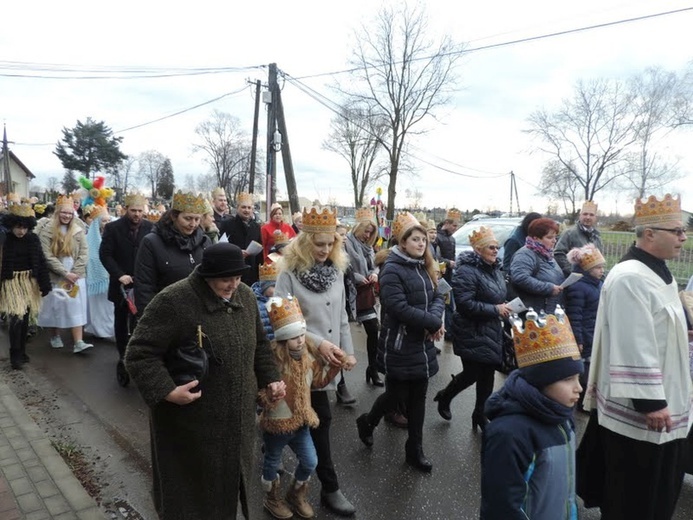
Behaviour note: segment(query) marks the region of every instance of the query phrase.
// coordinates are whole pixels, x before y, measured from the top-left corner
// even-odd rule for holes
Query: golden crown
[[[460,221],[462,217],[461,211],[453,208],[448,210],[446,215],[446,219],[450,219],[456,221]]]
[[[393,223],[392,227],[392,231],[394,236],[397,240],[401,240],[404,233],[409,229],[414,226],[420,226],[419,222],[411,213],[407,212],[402,212],[397,215]]]
[[[259,266],[259,281],[276,281],[279,273],[279,269],[276,263],[272,263],[270,264],[263,264]]]
[[[19,204],[15,203],[11,203],[8,207],[9,212],[13,215],[19,217],[35,217],[35,213],[32,208],[31,204],[25,203],[21,203]]]
[[[237,206],[246,205],[248,205],[253,206],[254,204],[252,194],[245,192],[241,192],[237,195],[236,200]]]
[[[74,200],[72,197],[64,195],[59,195],[56,201],[56,208],[62,207],[64,206],[68,206],[72,209],[74,209]]]
[[[336,231],[337,219],[336,211],[331,211],[327,208],[323,208],[321,212],[318,212],[318,208],[312,207],[309,212],[305,207],[303,210],[302,220],[303,224],[302,231],[312,233],[333,233]]]
[[[10,203],[14,203],[19,204],[21,201],[20,195],[16,193],[9,193],[6,198],[7,202]]]
[[[596,215],[597,213],[598,205],[592,201],[585,201],[582,206],[581,212],[588,212],[592,213]]]
[[[425,226],[424,226],[427,230],[437,230],[437,228],[436,223],[434,219],[430,219],[425,222]]]
[[[368,207],[363,207],[356,210],[355,215],[355,221],[358,223],[365,222],[370,223],[374,223],[375,219],[374,217],[374,213],[372,209]]]
[[[184,193],[180,190],[174,194],[173,200],[172,209],[177,211],[202,215],[206,212],[205,201],[204,196],[190,192]]]
[[[209,201],[205,199],[204,202],[205,211],[202,213],[206,215],[208,214],[212,215],[214,211],[210,201]]]
[[[213,199],[218,196],[223,195],[225,196],[226,194],[224,189],[220,187],[217,187],[211,191],[211,198]]]
[[[273,235],[274,237],[274,244],[277,245],[284,244],[288,244],[290,240],[287,234],[286,234],[282,232],[278,232]]]
[[[578,361],[581,357],[567,316],[561,322],[553,315],[548,315],[543,326],[538,324],[533,320],[526,320],[523,331],[514,325],[512,329],[517,363],[520,368],[564,358],[571,358]]]
[[[149,221],[153,222],[157,222],[160,220],[162,213],[157,210],[150,210],[145,216],[145,218]]]
[[[491,228],[481,226],[478,230],[474,230],[469,236],[469,241],[471,246],[476,249],[480,249],[489,245],[494,242],[497,243],[496,239]]]
[[[126,207],[133,206],[145,206],[147,203],[147,201],[143,194],[137,193],[130,193],[124,196],[124,204]]]
[[[584,249],[583,253],[580,259],[580,266],[584,271],[588,271],[594,267],[606,263],[605,259],[601,252],[595,247],[591,244],[588,244]]]
[[[303,315],[297,299],[289,295],[287,298],[271,298],[267,306],[270,323],[275,331],[287,325],[300,321],[304,321]]]
[[[674,197],[670,194],[666,194],[661,202],[653,195],[644,201],[640,199],[635,200],[635,208],[634,221],[636,226],[641,226],[654,225],[674,221],[681,221],[682,217],[680,196]]]

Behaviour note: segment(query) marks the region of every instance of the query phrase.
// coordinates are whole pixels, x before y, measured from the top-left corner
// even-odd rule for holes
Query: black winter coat
[[[400,252],[396,245],[391,251],[381,269],[379,277],[382,325],[380,331],[377,359],[379,370],[394,380],[418,380],[431,377],[437,373],[438,369],[437,355],[433,341],[425,338],[427,334],[436,332],[441,328],[444,308],[444,299],[442,294],[434,287],[422,260],[413,259]]]
[[[183,236],[173,231],[173,227],[170,223],[159,221],[152,232],[145,236],[141,243],[137,254],[135,266],[135,301],[139,316],[143,313],[145,308],[153,298],[157,294],[164,288],[178,281],[187,277],[202,260],[203,250],[212,243],[199,226],[193,233],[182,248],[179,241]]]
[[[454,353],[460,356],[462,360],[469,360],[492,365],[500,365],[501,358],[503,326],[496,305],[504,303],[506,294],[506,286],[499,259],[492,266],[485,262],[473,251],[460,253],[452,280],[452,284],[456,307],[456,311],[453,316],[452,328]]]
[[[591,355],[598,305],[603,281],[587,274],[576,265],[574,271],[585,275],[579,281],[566,288],[564,298],[566,307],[565,311],[568,316],[573,333],[577,344],[583,346],[582,357],[587,360]]]
[[[225,233],[229,242],[245,250],[252,240],[262,244],[261,231],[260,225],[253,219],[246,223],[237,215],[232,218],[224,219],[218,226],[220,236]],[[259,266],[263,257],[262,251],[256,255],[246,257],[244,262],[252,268],[243,273],[241,278],[242,282],[249,286],[259,280]]]
[[[437,229],[437,242],[441,259],[446,262],[447,268],[444,277],[446,281],[450,282],[452,277],[451,261],[455,261],[456,251],[456,239],[449,233],[441,228],[443,224],[440,224]]]
[[[152,231],[154,226],[152,222],[142,219],[135,237],[130,237],[130,220],[124,216],[105,225],[99,252],[99,259],[110,275],[108,294],[108,299],[116,304],[122,300],[119,278],[126,275],[134,276],[136,258],[139,247],[144,237]]]
[[[22,239],[18,238],[10,231],[0,231],[0,241],[3,245],[1,260],[0,280],[8,280],[13,278],[15,272],[31,270],[31,275],[37,282],[42,296],[46,296],[52,289],[47,262],[41,246],[39,237],[34,232],[28,232]]]

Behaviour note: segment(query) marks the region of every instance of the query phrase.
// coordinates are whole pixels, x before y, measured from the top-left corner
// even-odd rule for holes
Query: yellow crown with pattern
[[[74,200],[71,196],[63,195],[59,195],[56,202],[56,208],[65,207],[69,207],[70,209],[74,209]]]
[[[6,198],[8,204],[10,203],[14,203],[18,204],[21,203],[21,199],[19,194],[15,193],[9,193]]]
[[[124,204],[126,207],[135,206],[146,206],[147,202],[146,198],[141,194],[136,192],[134,193],[130,193],[124,196]]]
[[[453,208],[447,211],[446,218],[457,222],[461,221],[462,216],[461,211]]]
[[[173,200],[172,209],[177,211],[202,215],[206,212],[205,200],[203,196],[199,194],[195,194],[191,192],[183,192],[180,190],[174,194]]]
[[[512,331],[517,362],[520,368],[564,358],[570,358],[576,360],[582,359],[567,316],[561,322],[553,315],[547,315],[545,325],[539,325],[535,320],[527,320],[524,325],[524,330],[520,330],[517,326],[513,325]]]
[[[591,201],[585,201],[582,206],[581,211],[584,212],[588,212],[592,213],[596,215],[597,213],[598,206],[595,202]]]
[[[278,265],[275,262],[270,264],[263,264],[259,266],[259,281],[276,281],[278,277],[279,271]]]
[[[241,192],[237,195],[236,200],[237,206],[246,205],[254,206],[254,203],[252,195],[252,194],[245,192]]]
[[[308,211],[305,207],[303,210],[302,220],[303,224],[302,231],[310,233],[333,233],[336,231],[337,221],[337,216],[336,211],[332,211],[328,208],[324,208],[320,212],[318,208],[313,207]]]
[[[635,200],[634,215],[634,222],[636,226],[642,226],[655,225],[667,222],[676,221],[682,221],[682,216],[680,196],[674,197],[670,194],[666,194],[661,201],[653,195],[644,201],[640,199]]]
[[[222,195],[226,196],[225,190],[219,186],[211,191],[211,198],[213,199],[218,196]]]
[[[593,268],[600,265],[604,265],[606,262],[604,257],[600,251],[592,244],[588,244],[581,249],[581,254],[579,262],[580,267],[585,271],[588,271]]]
[[[407,212],[402,212],[397,215],[393,223],[392,227],[392,231],[393,235],[397,240],[401,240],[403,235],[406,231],[414,226],[420,226],[419,222],[411,213]]]
[[[363,207],[356,210],[355,215],[355,221],[358,223],[364,222],[371,223],[375,223],[375,218],[374,213],[372,209],[368,207]]]
[[[148,221],[153,222],[155,223],[159,221],[162,215],[161,211],[155,210],[150,210],[145,216],[145,217]]]
[[[305,333],[305,321],[299,304],[297,299],[290,295],[285,298],[273,297],[269,299],[266,305],[271,325],[274,331],[276,340],[285,340],[290,339],[299,335]]]
[[[273,235],[274,237],[274,243],[275,245],[288,244],[290,240],[287,234],[282,232],[278,232]]]
[[[482,226],[477,230],[474,230],[469,236],[469,241],[471,246],[475,249],[481,249],[493,243],[499,244],[493,233],[492,229]]]
[[[8,209],[11,214],[18,217],[35,217],[35,213],[31,205],[27,203],[12,203],[8,205]]]

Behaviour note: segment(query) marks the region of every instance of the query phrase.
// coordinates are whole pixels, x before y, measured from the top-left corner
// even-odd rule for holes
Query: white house
[[[3,134],[2,148],[0,150],[0,189],[4,195],[11,193],[16,193],[21,197],[29,197],[30,181],[36,177],[33,174],[8,147],[6,129],[4,129]]]

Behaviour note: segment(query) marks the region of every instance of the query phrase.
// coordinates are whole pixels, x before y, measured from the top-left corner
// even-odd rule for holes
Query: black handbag
[[[203,333],[200,325],[198,325],[196,334],[189,337],[176,347],[169,350],[165,357],[165,365],[171,377],[177,386],[183,385],[195,380],[202,382],[208,373],[209,365],[208,353],[205,346],[213,353],[210,341],[206,334]],[[199,390],[199,386],[195,388]]]
[[[499,370],[502,373],[507,375],[518,368],[517,362],[515,354],[514,343],[509,323],[505,322],[504,321],[502,333],[501,358],[501,364]]]

